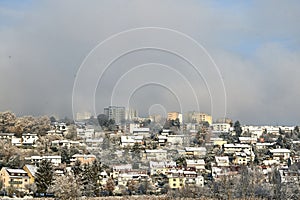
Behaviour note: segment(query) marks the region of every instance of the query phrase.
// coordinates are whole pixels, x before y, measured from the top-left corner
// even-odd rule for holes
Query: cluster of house
[[[25,133],[22,134],[21,137],[16,137],[14,133],[0,133],[0,140],[5,140],[3,141],[9,142],[14,146],[30,146],[35,147],[37,142],[38,138],[37,134]]]
[[[197,126],[189,125],[185,127],[190,127],[188,134],[176,133],[168,129],[164,129],[153,136],[150,129],[134,124],[128,125],[128,131],[117,131],[110,134],[110,138],[119,138],[119,145],[114,153],[121,159],[124,155],[125,148],[131,148],[138,144],[141,146],[140,159],[137,163],[127,164],[117,164],[111,165],[112,170],[109,175],[106,171],[101,172],[101,184],[105,185],[109,177],[114,178],[116,185],[116,192],[128,187],[128,181],[139,183],[146,182],[156,191],[161,190],[163,183],[168,185],[168,188],[175,189],[179,189],[189,185],[203,187],[206,181],[204,178],[209,174],[212,179],[218,180],[224,176],[236,174],[239,172],[240,166],[246,166],[255,163],[265,176],[265,182],[274,167],[278,168],[282,177],[282,182],[295,180],[299,180],[299,172],[289,171],[288,166],[300,160],[297,154],[291,154],[291,149],[281,148],[276,144],[275,140],[279,135],[280,130],[285,131],[292,131],[295,127],[255,126],[242,126],[243,132],[249,132],[250,136],[239,137],[237,141],[230,143],[219,136],[223,133],[235,134],[233,128],[227,123],[213,123],[205,134],[211,134],[204,145],[200,147],[187,142],[192,137],[196,136],[198,131],[192,128],[197,128]],[[48,155],[25,157],[26,164],[23,169],[11,169],[3,167],[0,176],[5,188],[12,186],[21,190],[27,190],[26,184],[33,183],[37,167],[41,160],[49,160],[55,167],[55,174],[62,175],[67,170],[66,166],[62,165],[62,157],[59,155]],[[83,139],[79,141],[67,140],[55,140],[51,142],[51,146],[59,148],[64,147],[68,148],[84,146],[90,152],[101,152],[101,146],[104,141],[104,137],[105,133],[97,132],[91,127],[81,128],[77,128],[77,135]],[[0,133],[0,139],[9,140],[12,144],[17,146],[28,145],[34,146],[38,138],[37,135],[27,133],[22,135],[22,138],[15,138],[13,134],[7,133]],[[71,165],[78,159],[82,164],[91,163],[97,158],[92,154],[76,154],[72,156]],[[265,133],[270,133],[274,135],[274,142],[261,142],[260,138]],[[258,156],[256,152],[264,149],[268,155],[258,162]],[[67,126],[57,126],[59,127],[47,134],[55,134],[67,129]],[[185,158],[182,164],[174,162],[175,158]],[[147,146],[150,142],[155,142],[155,148]],[[298,145],[297,140],[294,145]],[[206,159],[209,157],[213,159]]]
[[[29,193],[29,185],[34,183],[34,182],[39,164],[42,160],[46,160],[51,162],[55,170],[54,173],[57,176],[65,175],[64,174],[67,169],[61,166],[61,156],[33,156],[25,158],[25,162],[29,164],[24,165],[23,169],[14,169],[6,167],[2,167],[0,174],[0,179],[3,184],[3,189],[7,191],[8,188],[13,188],[19,191],[23,191],[24,192]],[[72,156],[71,165],[75,163],[77,159],[83,164],[88,164],[93,162],[97,157],[93,155],[76,154]]]

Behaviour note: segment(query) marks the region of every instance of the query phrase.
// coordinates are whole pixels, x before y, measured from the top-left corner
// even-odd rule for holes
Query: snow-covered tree
[[[82,176],[80,177],[80,181],[83,187],[83,195],[86,196],[98,196],[100,193],[100,178],[101,178],[100,174],[102,170],[102,166],[100,162],[99,161],[95,161],[90,165],[85,164],[84,167],[83,165]]]
[[[54,179],[53,180],[53,175],[54,173],[53,168],[51,162],[46,160],[42,160],[37,170],[36,175],[35,181],[37,188],[37,192],[42,193],[46,193],[48,188],[50,187]]]
[[[50,190],[56,195],[54,196],[58,198],[61,200],[75,200],[80,198],[81,196],[81,187],[77,182],[74,176],[75,175],[69,174],[68,175],[62,176],[57,177],[55,180],[53,185],[52,185]]]

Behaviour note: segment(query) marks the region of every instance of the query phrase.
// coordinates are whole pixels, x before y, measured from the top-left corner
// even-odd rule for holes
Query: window
[[[181,182],[180,186],[184,185],[182,184]]]
[[[174,182],[173,186],[176,187],[176,184]]]
[[[176,181],[176,179],[173,179],[173,181]]]

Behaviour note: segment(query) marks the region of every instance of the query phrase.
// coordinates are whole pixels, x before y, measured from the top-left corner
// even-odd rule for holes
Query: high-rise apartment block
[[[116,124],[121,124],[125,122],[125,107],[114,106],[110,106],[106,108],[104,108],[104,114],[108,116],[109,119],[113,119],[114,120]]]

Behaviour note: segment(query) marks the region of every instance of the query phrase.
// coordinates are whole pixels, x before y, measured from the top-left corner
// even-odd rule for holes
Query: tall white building
[[[131,121],[137,119],[138,117],[138,111],[132,108],[129,108],[127,109],[125,114],[126,114],[125,118],[127,121]]]
[[[114,120],[116,124],[120,124],[125,122],[125,107],[115,106],[110,106],[106,108],[104,108],[104,114],[108,116],[109,119],[113,119]]]
[[[91,113],[89,112],[80,112],[82,113],[77,113],[76,116],[76,120],[78,120],[78,121],[90,119],[91,115]]]

